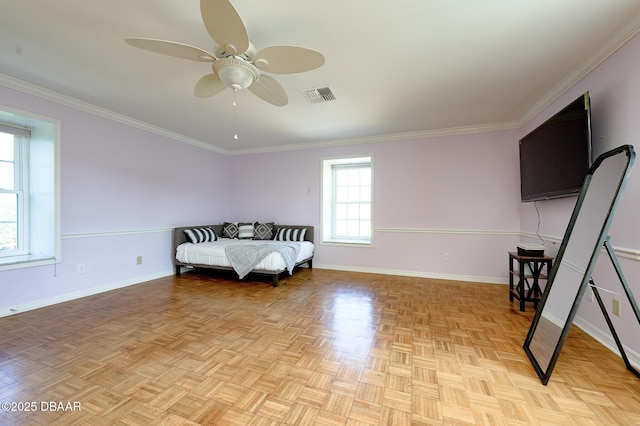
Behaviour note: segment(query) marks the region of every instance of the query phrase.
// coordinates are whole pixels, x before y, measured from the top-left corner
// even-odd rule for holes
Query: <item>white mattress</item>
[[[176,258],[179,262],[186,264],[196,264],[214,266],[221,266],[232,267],[225,253],[225,248],[229,245],[240,245],[249,243],[254,244],[275,244],[279,243],[278,241],[266,240],[249,240],[227,239],[219,239],[219,241],[194,244],[192,243],[183,243],[177,247]],[[281,271],[286,269],[286,264],[279,253],[274,252],[262,260],[254,269],[273,271]],[[312,256],[314,249],[314,244],[308,241],[299,242],[300,248],[296,262],[299,262]]]

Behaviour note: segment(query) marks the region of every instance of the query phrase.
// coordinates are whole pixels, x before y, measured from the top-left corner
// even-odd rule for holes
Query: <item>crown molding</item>
[[[514,129],[521,127],[519,122],[513,121],[508,122],[446,128],[412,132],[407,132],[359,137],[327,140],[293,145],[283,145],[257,149],[235,150],[227,153],[232,156],[237,155],[255,154],[271,152],[289,151],[305,149],[321,148],[337,146],[353,145],[386,142],[394,142],[408,140],[424,139],[437,137],[490,132],[503,130]]]
[[[536,102],[519,120],[519,127],[523,127],[526,124],[596,68],[617,51],[640,31],[640,11],[634,14],[584,60]]]
[[[369,136],[353,138],[344,138],[292,145],[283,145],[258,149],[253,149],[230,151],[200,141],[132,118],[92,104],[6,75],[0,73],[0,84],[11,89],[76,109],[168,138],[222,154],[230,156],[317,148],[396,141],[429,138],[444,136],[489,132],[515,128],[519,127],[519,122],[512,122],[496,123],[421,131]]]
[[[136,128],[180,142],[196,146],[200,148],[216,152],[228,156],[229,152],[220,148],[203,142],[150,124],[107,109],[92,104],[67,95],[26,82],[4,74],[0,74],[0,84],[8,88],[30,95],[66,106],[110,120]]]

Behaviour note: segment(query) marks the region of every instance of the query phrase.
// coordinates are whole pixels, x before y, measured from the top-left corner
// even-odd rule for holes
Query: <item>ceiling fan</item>
[[[197,97],[204,98],[214,96],[228,87],[235,91],[247,88],[254,94],[268,103],[281,107],[288,103],[288,98],[284,89],[274,78],[262,73],[287,74],[298,73],[312,70],[324,65],[324,55],[311,49],[293,46],[270,46],[257,51],[250,41],[245,27],[238,13],[229,0],[201,0],[200,7],[202,18],[209,34],[215,43],[214,54],[196,47],[176,42],[147,38],[125,38],[126,43],[139,48],[162,54],[200,62],[211,62],[213,73],[205,75],[197,82],[194,92]]]

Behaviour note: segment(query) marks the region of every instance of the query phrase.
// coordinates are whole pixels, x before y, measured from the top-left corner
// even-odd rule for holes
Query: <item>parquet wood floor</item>
[[[508,302],[508,286],[307,269],[283,280],[277,289],[265,281],[239,281],[213,275],[183,274],[0,319],[0,400],[16,404],[36,402],[34,412],[0,411],[1,425],[305,425],[442,425],[493,425],[558,424],[567,425],[640,425],[640,381],[624,367],[623,361],[574,326],[548,386],[542,386],[521,348],[532,317],[531,309],[524,313]],[[52,410],[49,402],[79,404],[80,411]]]

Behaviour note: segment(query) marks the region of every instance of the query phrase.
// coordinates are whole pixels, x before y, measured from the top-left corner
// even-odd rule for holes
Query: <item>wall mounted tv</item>
[[[520,140],[519,148],[520,158],[521,201],[525,202],[577,195],[581,188],[586,174],[592,163],[591,120],[589,91],[581,96]]]

